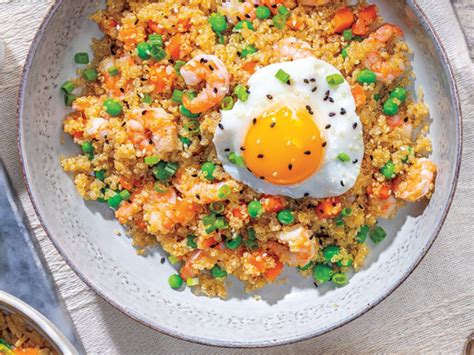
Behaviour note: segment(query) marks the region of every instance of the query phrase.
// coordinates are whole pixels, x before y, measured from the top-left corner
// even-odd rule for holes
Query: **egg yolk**
[[[307,108],[282,106],[265,112],[261,116],[254,118],[245,138],[244,146],[241,148],[247,168],[256,176],[277,185],[290,185],[300,183],[314,174],[319,168],[323,160],[324,155],[323,140],[314,119],[310,113],[311,109]]]

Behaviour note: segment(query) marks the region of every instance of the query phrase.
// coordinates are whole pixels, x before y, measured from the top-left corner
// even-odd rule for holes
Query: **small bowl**
[[[0,291],[0,310],[19,315],[23,317],[28,325],[38,332],[51,346],[59,354],[79,354],[67,338],[44,316],[26,303],[15,297],[5,292]]]
[[[422,86],[425,90],[425,100],[431,111],[432,124],[430,132],[433,145],[433,159],[439,167],[436,183],[436,190],[428,204],[411,205],[401,210],[396,219],[381,223],[389,234],[384,241],[373,248],[363,269],[354,275],[346,287],[336,289],[326,286],[316,289],[311,279],[299,277],[296,271],[284,271],[288,281],[285,285],[270,285],[257,292],[259,299],[243,292],[241,283],[234,281],[227,301],[196,296],[187,289],[182,292],[172,291],[167,283],[168,276],[176,271],[172,265],[159,263],[165,253],[160,249],[154,250],[147,258],[136,256],[129,238],[116,236],[114,231],[121,228],[110,210],[98,203],[84,202],[76,191],[73,181],[60,167],[60,156],[76,155],[79,151],[69,138],[63,139],[62,122],[67,112],[58,86],[75,75],[74,54],[88,49],[92,37],[102,37],[97,27],[90,22],[89,15],[104,3],[94,0],[72,1],[57,0],[41,26],[26,60],[19,98],[19,147],[27,188],[42,225],[59,251],[68,263],[87,284],[106,300],[134,319],[154,329],[179,338],[206,344],[233,347],[259,347],[285,344],[313,337],[337,328],[363,314],[383,300],[405,280],[419,263],[435,239],[447,214],[455,190],[461,158],[461,117],[459,99],[452,71],[444,49],[430,22],[416,1],[374,0],[387,21],[401,26],[414,53],[413,64],[416,75],[415,88]]]

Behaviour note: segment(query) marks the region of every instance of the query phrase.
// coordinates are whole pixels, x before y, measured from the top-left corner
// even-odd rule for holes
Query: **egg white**
[[[221,112],[222,118],[213,140],[220,160],[225,171],[235,179],[244,183],[258,192],[273,195],[280,195],[296,198],[307,196],[322,198],[342,195],[353,187],[360,172],[364,151],[362,124],[356,113],[356,108],[349,84],[345,81],[338,86],[330,86],[325,79],[330,74],[341,74],[337,69],[328,63],[313,57],[293,61],[274,64],[258,69],[250,78],[248,84],[250,95],[246,102],[238,101],[231,110]],[[260,179],[245,168],[234,165],[228,159],[229,151],[241,155],[240,147],[244,145],[246,136],[254,118],[259,116],[276,102],[283,102],[287,105],[309,105],[314,113],[313,117],[326,144],[323,162],[318,171],[301,183],[283,186],[274,184]],[[290,75],[291,85],[282,82],[274,76],[280,68]],[[341,152],[349,155],[351,161],[341,162],[337,157]]]

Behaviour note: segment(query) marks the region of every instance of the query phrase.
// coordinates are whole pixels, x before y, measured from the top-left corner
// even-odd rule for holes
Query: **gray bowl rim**
[[[425,246],[418,257],[394,285],[371,304],[362,310],[334,325],[326,329],[310,334],[274,342],[250,343],[223,343],[190,335],[184,336],[176,332],[151,324],[106,295],[101,289],[80,270],[79,266],[74,263],[59,246],[54,236],[46,227],[44,221],[47,217],[43,216],[33,197],[26,171],[26,155],[22,148],[22,137],[21,133],[22,127],[23,107],[25,103],[25,92],[28,82],[28,78],[35,54],[48,26],[58,10],[65,0],[55,0],[42,22],[33,40],[23,66],[17,102],[17,142],[23,179],[31,202],[40,223],[49,239],[67,264],[87,286],[108,303],[130,318],[152,330],[188,342],[218,347],[242,349],[249,348],[267,348],[291,344],[310,339],[323,335],[350,323],[368,312],[387,298],[409,277],[422,261],[438,236],[452,204],[458,182],[462,156],[463,135],[461,102],[459,92],[452,65],[446,50],[442,43],[440,35],[436,31],[431,21],[416,0],[406,0],[407,5],[413,10],[425,30],[429,34],[437,52],[440,56],[443,67],[449,79],[449,87],[452,97],[451,102],[456,112],[456,132],[458,139],[456,143],[456,159],[454,176],[449,195],[443,209],[443,213]]]

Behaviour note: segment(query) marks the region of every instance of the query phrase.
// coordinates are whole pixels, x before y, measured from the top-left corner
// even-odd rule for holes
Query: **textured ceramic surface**
[[[244,293],[240,284],[234,280],[230,296],[226,301],[195,296],[187,289],[181,292],[170,290],[166,278],[175,270],[167,263],[159,263],[164,253],[158,248],[147,259],[136,255],[126,237],[118,237],[112,232],[120,227],[113,217],[112,211],[97,203],[84,202],[76,191],[71,178],[59,166],[60,156],[75,154],[79,151],[68,138],[61,144],[62,121],[66,111],[58,86],[74,74],[73,53],[86,49],[92,37],[100,35],[99,30],[86,19],[95,8],[96,1],[57,1],[35,40],[27,61],[19,102],[19,142],[24,170],[30,194],[42,223],[56,246],[71,266],[90,286],[111,303],[135,319],[162,332],[193,341],[215,345],[248,347],[276,345],[308,338],[331,330],[357,317],[387,297],[409,274],[425,254],[439,230],[449,207],[457,180],[461,147],[461,122],[455,85],[443,51],[428,23],[414,2],[388,1],[376,1],[387,20],[401,25],[414,52],[414,65],[417,76],[414,88],[425,87],[425,100],[431,110],[432,125],[431,134],[434,148],[433,157],[439,168],[435,193],[429,205],[413,205],[401,211],[397,219],[383,223],[389,236],[373,249],[363,270],[355,275],[347,287],[335,289],[328,286],[316,289],[310,279],[303,279],[292,271],[284,271],[289,282],[280,286],[269,286],[257,293],[261,301]]]
[[[78,354],[78,353],[66,337],[47,319],[45,317],[30,306],[19,299],[5,292],[0,291],[0,310],[5,312],[18,314],[22,316],[31,327],[39,332],[51,345],[57,351],[61,354]]]

